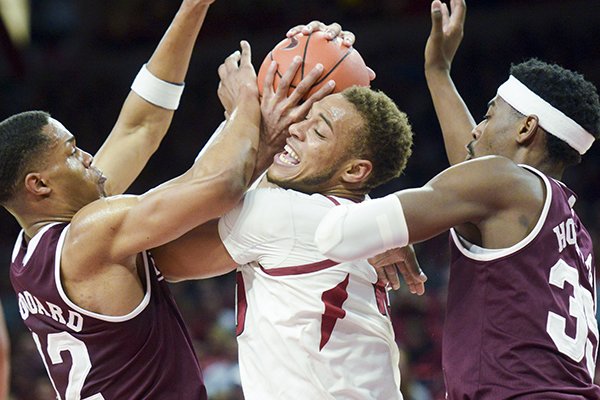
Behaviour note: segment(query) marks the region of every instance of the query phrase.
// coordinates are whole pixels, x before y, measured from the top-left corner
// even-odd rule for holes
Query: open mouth
[[[286,144],[284,147],[284,151],[280,153],[279,152],[278,159],[283,163],[289,165],[298,165],[300,161],[300,159],[293,149],[288,145]]]

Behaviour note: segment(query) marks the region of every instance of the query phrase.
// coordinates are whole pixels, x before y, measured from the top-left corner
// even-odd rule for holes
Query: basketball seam
[[[309,44],[313,33],[311,32],[308,36],[307,40],[306,41],[305,46],[303,51],[303,55],[301,69],[301,80],[304,79],[304,75],[305,61],[308,49]]]
[[[313,84],[313,87],[321,83],[338,67],[344,60],[354,49],[352,47],[348,49],[348,50],[332,68],[328,71],[326,75]]]

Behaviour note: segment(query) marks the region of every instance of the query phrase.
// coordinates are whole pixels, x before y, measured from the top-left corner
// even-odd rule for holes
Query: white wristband
[[[146,68],[146,64],[144,64],[137,75],[132,84],[131,88],[134,92],[147,101],[155,105],[166,109],[173,110],[177,110],[184,88],[184,83],[180,84],[176,84],[164,81],[156,77]]]
[[[396,247],[405,247],[409,242],[408,229],[401,203],[395,193],[385,197],[364,202],[359,204],[343,205],[332,208],[321,221],[315,233],[315,242],[320,252],[330,259],[340,262],[345,262],[360,259],[366,259]]]

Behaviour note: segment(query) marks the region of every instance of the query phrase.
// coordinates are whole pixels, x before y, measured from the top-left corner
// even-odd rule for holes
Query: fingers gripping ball
[[[302,57],[303,61],[291,84],[288,95],[293,91],[298,83],[319,63],[323,64],[324,69],[322,74],[304,98],[308,98],[330,80],[334,80],[336,84],[334,92],[339,92],[352,85],[369,86],[370,82],[368,69],[363,59],[356,49],[343,45],[340,37],[333,40],[328,40],[323,32],[317,31],[308,35],[298,34],[290,38],[285,39],[276,45],[263,61],[258,74],[258,84],[259,92],[262,96],[264,80],[272,60],[276,61],[278,65],[274,81],[274,89],[276,89],[282,76],[289,66],[296,55]]]

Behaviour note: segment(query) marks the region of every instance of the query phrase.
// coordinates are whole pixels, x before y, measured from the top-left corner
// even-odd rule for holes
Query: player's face
[[[90,154],[80,149],[76,145],[74,136],[58,121],[51,118],[49,124],[44,128],[45,132],[52,140],[46,167],[43,172],[46,182],[57,196],[61,197],[66,206],[75,212],[84,206],[105,195],[104,186],[105,178],[100,171],[91,165],[93,158]]]
[[[515,137],[519,129],[521,116],[507,103],[501,97],[497,96],[490,101],[485,117],[472,131],[473,140],[467,144],[467,159],[490,155],[499,155],[512,158],[516,149],[516,142]]]
[[[283,152],[276,154],[267,174],[268,179],[279,186],[308,193],[325,193],[341,185],[340,176],[344,170],[344,166],[350,158],[350,148],[352,135],[359,130],[364,122],[355,107],[340,94],[334,94],[326,97],[313,105],[305,120],[289,127],[290,134]]]

